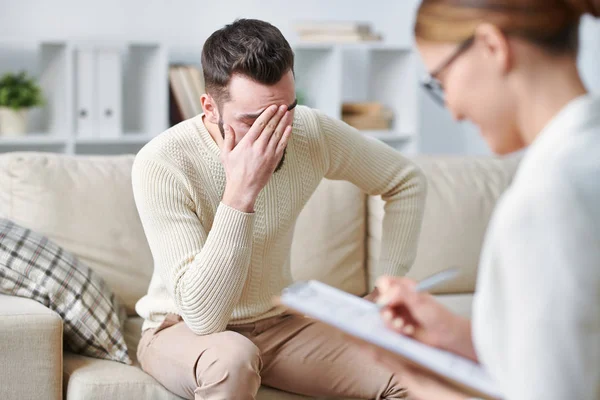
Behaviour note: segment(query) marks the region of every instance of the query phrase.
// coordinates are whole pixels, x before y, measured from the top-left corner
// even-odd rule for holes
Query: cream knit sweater
[[[296,107],[293,129],[283,168],[274,175],[258,197],[253,214],[244,213],[220,203],[226,182],[224,169],[219,158],[220,150],[203,124],[201,115],[174,126],[147,144],[136,156],[132,173],[135,200],[154,260],[154,271],[147,294],[136,304],[136,312],[145,319],[143,329],[157,327],[168,313],[178,313],[196,334],[203,335],[223,331],[226,326],[251,322],[277,315],[284,310],[272,305],[272,298],[292,282],[290,270],[290,250],[295,222],[300,212],[323,178],[351,181],[368,194],[381,195],[386,202],[381,256],[382,270],[391,275],[404,275],[414,260],[425,200],[426,183],[420,169],[387,145],[368,139],[347,125],[306,107]]]
[[[511,186],[505,193],[497,206],[487,231],[480,263],[476,294],[473,305],[473,337],[479,360],[495,381],[505,400],[600,400],[600,223],[600,96],[586,95],[572,101],[546,126],[526,152]]]

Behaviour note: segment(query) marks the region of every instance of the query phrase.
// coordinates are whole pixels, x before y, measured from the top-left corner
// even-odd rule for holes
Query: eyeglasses
[[[430,95],[434,101],[444,107],[446,106],[445,95],[442,83],[437,77],[447,68],[474,43],[475,37],[471,36],[460,44],[453,54],[437,68],[430,73],[428,77],[423,80],[422,85]]]

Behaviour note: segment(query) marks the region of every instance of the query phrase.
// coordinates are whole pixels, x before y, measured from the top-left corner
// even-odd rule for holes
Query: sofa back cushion
[[[519,157],[511,157],[502,159],[489,157],[430,157],[422,156],[415,159],[426,175],[428,182],[428,190],[425,212],[416,260],[407,276],[419,280],[431,274],[453,266],[460,268],[461,272],[459,278],[432,292],[435,293],[472,293],[474,290],[481,248],[489,220],[498,199],[511,182],[519,162]],[[383,215],[383,203],[380,198],[372,197],[369,201],[368,263],[369,273],[369,284],[372,286],[379,275],[377,264],[381,242],[381,226]]]
[[[101,276],[125,306],[129,314],[133,314],[135,302],[146,293],[152,271],[152,258],[134,202],[130,178],[133,156],[69,156],[47,153],[8,153],[0,156],[0,215],[46,236],[59,245],[72,253]]]
[[[366,195],[350,182],[323,180],[301,213],[297,222],[292,246],[291,257],[292,274],[295,280],[316,279],[356,295],[363,295],[367,291],[365,261],[366,253]]]
[[[153,270],[153,261],[134,202],[131,184],[131,169],[134,156],[70,156],[47,153],[8,153],[0,155],[0,215],[46,236],[75,255],[102,277],[133,316],[136,301],[146,293]],[[366,227],[366,196],[350,183],[325,180],[318,188],[297,221],[291,256],[292,275],[297,279],[318,279],[355,294],[363,294],[366,290],[365,249]]]

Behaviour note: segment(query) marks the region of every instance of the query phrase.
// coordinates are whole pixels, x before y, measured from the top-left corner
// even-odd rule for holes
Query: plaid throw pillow
[[[89,268],[81,264],[76,257],[55,244],[45,237],[5,219],[0,219],[0,293],[29,298],[39,302],[58,313],[63,318],[65,347],[73,352],[92,357],[113,360],[128,364],[132,363],[127,351],[127,347],[121,329],[121,321],[125,311],[120,306],[114,295],[101,278]]]

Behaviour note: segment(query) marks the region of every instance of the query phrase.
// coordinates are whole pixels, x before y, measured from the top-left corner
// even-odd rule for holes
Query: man
[[[268,23],[255,20],[239,20],[212,34],[203,47],[202,60],[207,92],[202,98],[203,114],[172,127],[142,149],[133,166],[133,188],[136,202],[155,262],[155,270],[146,296],[139,301],[135,309],[145,320],[138,355],[142,368],[175,394],[189,399],[254,399],[261,384],[300,394],[375,399],[396,399],[406,397],[397,377],[377,366],[364,364],[362,352],[347,343],[330,328],[307,318],[287,313],[282,307],[273,306],[272,298],[291,282],[289,259],[293,229],[297,216],[323,178],[349,180],[368,193],[382,196],[387,202],[383,226],[382,271],[389,275],[403,275],[413,262],[424,207],[425,181],[418,168],[390,147],[364,137],[354,129],[319,112],[296,104],[293,68],[294,54],[279,30]]]

